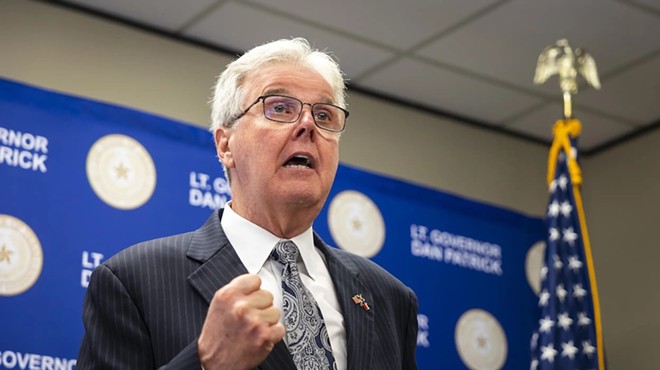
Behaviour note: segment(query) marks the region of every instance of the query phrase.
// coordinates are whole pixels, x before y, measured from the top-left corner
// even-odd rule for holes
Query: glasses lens
[[[301,111],[302,105],[300,101],[288,97],[278,96],[269,96],[263,99],[264,107],[264,113],[267,118],[274,121],[283,122],[288,122],[288,123],[296,121]]]
[[[342,131],[344,126],[345,120],[345,114],[343,110],[336,106],[330,104],[318,103],[313,105],[313,113],[316,124],[321,127],[331,131]]]
[[[276,95],[263,97],[263,105],[265,117],[269,120],[286,123],[293,123],[299,119],[302,109],[303,103],[299,100],[291,97]],[[317,103],[312,105],[312,112],[314,120],[317,126],[328,131],[339,132],[343,131],[347,114],[344,110],[334,105],[325,103]]]

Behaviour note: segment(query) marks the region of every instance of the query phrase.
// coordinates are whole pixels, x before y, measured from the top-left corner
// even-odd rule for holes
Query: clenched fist
[[[257,275],[246,274],[237,277],[214,294],[198,341],[198,351],[202,365],[206,370],[223,369],[251,369],[260,364],[268,355],[285,334],[285,328],[280,322],[281,310],[273,306],[273,297],[271,293],[260,288],[261,280]]]

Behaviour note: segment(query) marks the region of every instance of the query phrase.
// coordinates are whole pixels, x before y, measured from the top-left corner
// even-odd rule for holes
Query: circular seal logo
[[[541,270],[543,265],[546,245],[544,241],[539,241],[532,246],[528,251],[526,256],[525,265],[526,276],[528,283],[534,292],[538,295],[541,289]]]
[[[11,296],[21,294],[29,289],[34,285],[41,273],[43,264],[43,254],[41,244],[36,235],[30,227],[19,219],[12,216],[0,214],[0,296]]]
[[[463,362],[469,369],[476,370],[494,370],[501,369],[505,362],[507,357],[507,343],[505,334],[500,324],[496,318],[488,312],[480,309],[472,309],[464,313],[457,322],[455,330],[455,340],[458,352]]]
[[[87,176],[92,188],[99,198],[109,205],[118,209],[127,210],[138,208],[148,201],[152,195],[156,184],[156,173],[153,161],[146,149],[136,140],[128,136],[117,134],[111,134],[101,138],[94,143],[88,153],[86,166]]]
[[[373,257],[382,249],[385,237],[385,225],[381,213],[375,203],[365,195],[356,191],[348,190],[337,194],[331,202],[328,213],[328,222],[331,235],[340,248],[364,257]]]

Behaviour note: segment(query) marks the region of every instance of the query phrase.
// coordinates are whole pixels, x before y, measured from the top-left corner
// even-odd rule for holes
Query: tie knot
[[[299,253],[298,247],[290,240],[284,240],[277,243],[271,254],[272,258],[276,261],[284,265],[295,264],[297,260]]]

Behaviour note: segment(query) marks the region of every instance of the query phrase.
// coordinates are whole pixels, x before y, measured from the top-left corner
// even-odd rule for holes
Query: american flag
[[[530,369],[605,370],[600,314],[594,269],[583,210],[580,189],[582,180],[576,144],[581,128],[580,122],[574,119],[556,121],[554,132],[555,137],[550,152],[548,167],[548,177],[550,196],[546,219],[548,230],[544,263],[541,272],[541,291],[539,295],[539,315],[538,327],[532,335],[531,344],[531,360]]]

